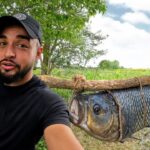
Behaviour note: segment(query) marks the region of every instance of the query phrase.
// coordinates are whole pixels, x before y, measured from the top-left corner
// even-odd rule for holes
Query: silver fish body
[[[72,123],[81,128],[87,132],[91,135],[101,140],[110,141],[122,141],[127,138],[130,137],[134,133],[144,128],[145,127],[149,127],[150,125],[150,86],[143,86],[145,87],[140,87],[124,89],[108,91],[104,91],[92,93],[79,93],[75,95],[71,103],[69,108],[70,110],[70,119]]]

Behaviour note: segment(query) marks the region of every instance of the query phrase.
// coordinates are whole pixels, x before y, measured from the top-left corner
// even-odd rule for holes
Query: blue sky
[[[109,35],[107,39],[103,41],[103,44],[99,46],[101,47],[99,48],[106,49],[107,49],[107,54],[103,56],[100,57],[100,58],[90,62],[89,64],[96,65],[102,60],[106,59],[113,60],[117,60],[119,61],[121,66],[123,66],[127,68],[150,68],[150,0],[108,0],[107,3],[107,7],[108,7],[107,11],[104,15],[98,14],[90,19],[90,23],[91,29],[94,32],[101,30],[104,35]]]

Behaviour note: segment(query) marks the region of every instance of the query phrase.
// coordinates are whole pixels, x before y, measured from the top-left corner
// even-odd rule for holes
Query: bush
[[[102,69],[118,69],[123,67],[120,67],[119,62],[120,61],[115,60],[113,61],[107,60],[103,60],[99,63],[98,67]]]

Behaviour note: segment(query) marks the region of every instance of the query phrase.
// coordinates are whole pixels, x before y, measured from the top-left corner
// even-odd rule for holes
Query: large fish
[[[72,100],[69,108],[70,112],[70,118],[72,123],[81,128],[91,135],[101,140],[110,141],[124,141],[124,139],[131,137],[133,133],[134,133],[145,127],[149,127],[150,125],[150,86],[143,86],[145,87],[140,87],[124,89],[119,90],[103,91],[92,93],[79,93],[75,95],[74,96]]]

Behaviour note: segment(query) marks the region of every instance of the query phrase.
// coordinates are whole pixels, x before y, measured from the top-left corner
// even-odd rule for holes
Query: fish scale
[[[139,88],[124,89],[122,90],[117,90],[111,91],[111,92],[115,98],[116,101],[120,104],[122,117],[124,117],[125,122],[126,123],[122,125],[124,126],[122,133],[122,137],[123,139],[129,137],[134,133],[139,130],[145,127],[149,127],[150,125],[150,86],[146,86],[141,89]],[[146,105],[146,124],[144,124],[144,109],[145,109],[144,105]],[[142,91],[144,96],[143,101],[142,98],[142,93],[141,93]],[[123,119],[124,118],[120,119],[123,120]]]

